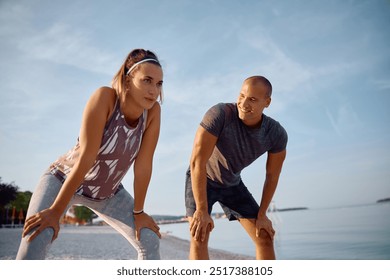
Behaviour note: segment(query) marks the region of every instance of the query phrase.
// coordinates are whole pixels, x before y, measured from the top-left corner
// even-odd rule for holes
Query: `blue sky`
[[[289,134],[288,153],[274,201],[279,208],[305,206],[314,208],[370,203],[390,195],[390,125],[390,50],[390,0],[353,1],[235,1],[231,0],[177,1],[96,1],[21,1],[1,0],[0,5],[0,176],[4,182],[15,182],[21,189],[33,191],[40,176],[50,163],[73,146],[78,135],[82,111],[90,95],[97,87],[108,85],[129,51],[135,48],[150,49],[158,54],[164,69],[164,99],[160,140],[155,154],[154,171],[145,207],[150,214],[184,214],[184,177],[191,151],[195,131],[206,110],[217,102],[235,102],[243,80],[251,75],[265,75],[274,86],[272,104],[264,113],[276,119],[285,127]],[[264,177],[265,156],[243,172],[243,180],[256,198],[260,198]],[[132,174],[128,174],[123,183],[132,194]]]

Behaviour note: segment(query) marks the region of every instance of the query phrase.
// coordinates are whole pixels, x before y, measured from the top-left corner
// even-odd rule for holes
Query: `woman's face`
[[[133,102],[145,109],[149,109],[153,107],[159,96],[161,96],[163,80],[163,73],[161,67],[152,63],[145,62],[141,64],[127,77],[130,78],[128,94],[131,96]]]

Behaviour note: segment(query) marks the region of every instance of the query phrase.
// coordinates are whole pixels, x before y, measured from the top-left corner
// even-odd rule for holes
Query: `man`
[[[274,230],[271,222],[265,214],[275,192],[286,154],[287,134],[283,127],[275,120],[263,114],[263,110],[269,106],[271,102],[272,84],[263,76],[253,76],[244,81],[236,103],[219,103],[208,110],[203,119],[196,133],[190,164],[186,180],[186,208],[191,234],[190,259],[209,259],[208,250],[208,243],[209,235],[214,226],[211,214],[213,204],[218,201],[222,207],[229,220],[238,220],[256,245],[256,259],[276,259],[273,244]],[[264,153],[267,153],[266,172],[262,195],[259,206],[256,201],[243,183],[240,175],[241,171]]]

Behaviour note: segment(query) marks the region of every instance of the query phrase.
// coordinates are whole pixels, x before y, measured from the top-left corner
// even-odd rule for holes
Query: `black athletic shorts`
[[[217,183],[213,182],[209,179],[207,179],[207,189],[208,211],[211,215],[213,205],[217,202],[219,202],[225,214],[230,221],[236,220],[240,218],[256,219],[259,210],[259,206],[258,204],[242,181],[236,186],[226,187],[222,185],[217,186]],[[186,176],[185,197],[186,215],[191,218],[196,210],[196,204],[193,196],[190,172],[187,171]]]

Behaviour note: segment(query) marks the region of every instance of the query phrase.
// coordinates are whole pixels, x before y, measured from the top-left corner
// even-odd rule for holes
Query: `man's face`
[[[237,106],[239,117],[243,122],[246,125],[250,127],[255,127],[259,125],[262,117],[263,110],[269,106],[272,98],[268,96],[268,88],[262,83],[257,81],[253,81],[249,80],[249,81],[244,82],[237,100]]]

